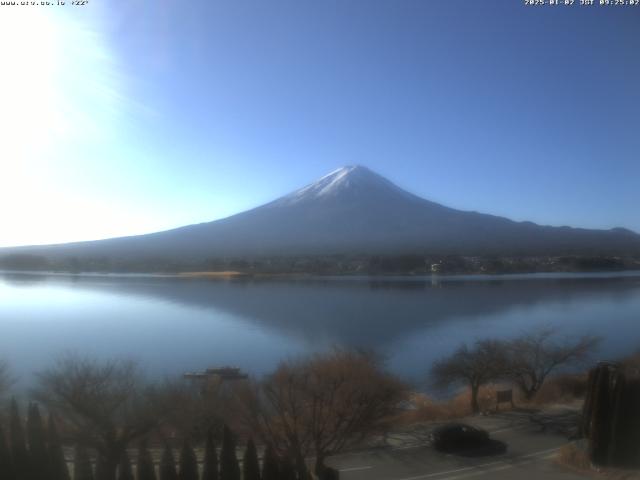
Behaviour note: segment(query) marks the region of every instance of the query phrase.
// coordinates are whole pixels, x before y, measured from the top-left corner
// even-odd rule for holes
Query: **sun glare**
[[[2,245],[12,245],[55,242],[78,238],[80,224],[88,215],[88,205],[73,196],[65,184],[68,172],[79,172],[90,167],[91,158],[79,159],[71,153],[83,143],[96,142],[110,135],[122,103],[119,93],[117,70],[104,40],[91,18],[84,18],[64,7],[47,9],[35,7],[5,8],[0,17],[0,57],[2,61],[2,74],[0,78],[0,180],[0,218],[3,224]],[[101,236],[98,232],[85,231],[85,236]],[[47,232],[47,238],[41,240],[43,232]]]
[[[36,8],[14,8],[11,12],[4,11],[0,18],[0,55],[3,73],[0,77],[0,127],[3,134],[2,156],[6,162],[24,160],[24,156],[35,149],[43,148],[51,139],[56,129],[63,125],[64,120],[60,114],[62,105],[56,90],[56,71],[62,51],[60,39],[53,17]]]

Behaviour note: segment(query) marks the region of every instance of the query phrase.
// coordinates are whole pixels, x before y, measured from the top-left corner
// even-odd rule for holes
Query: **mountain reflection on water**
[[[511,336],[536,326],[555,325],[563,335],[598,334],[605,338],[597,358],[611,358],[640,348],[640,274],[604,275],[545,275],[443,278],[286,278],[196,279],[138,276],[60,276],[5,274],[0,283],[0,358],[4,356],[19,375],[44,368],[59,352],[72,351],[102,356],[128,356],[138,359],[152,374],[175,373],[221,364],[234,364],[257,374],[268,372],[284,358],[341,345],[375,349],[387,356],[391,369],[414,380],[423,380],[431,361],[450,352],[462,342],[490,336]]]

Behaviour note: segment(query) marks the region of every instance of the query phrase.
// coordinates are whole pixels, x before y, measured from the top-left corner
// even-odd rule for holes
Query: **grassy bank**
[[[507,384],[492,384],[481,387],[479,397],[480,408],[481,412],[486,413],[516,409],[537,409],[551,405],[564,405],[581,406],[586,392],[587,378],[586,374],[559,375],[549,379],[544,385],[533,400],[527,401],[517,389],[513,389],[514,401],[514,407],[507,403],[502,403],[498,406],[496,402],[497,391],[512,388]],[[397,420],[399,425],[409,425],[414,423],[448,421],[463,418],[472,414],[470,403],[471,394],[468,388],[450,398],[443,400],[436,400],[427,395],[414,393],[411,398],[412,408],[400,414]]]

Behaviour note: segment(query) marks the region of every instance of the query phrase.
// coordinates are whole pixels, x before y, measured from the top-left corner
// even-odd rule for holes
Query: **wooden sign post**
[[[510,403],[512,408],[514,407],[513,396],[513,389],[508,389],[510,390],[506,390],[496,391],[496,401],[497,399],[496,406],[496,411],[500,410],[499,409],[499,404],[508,402]]]

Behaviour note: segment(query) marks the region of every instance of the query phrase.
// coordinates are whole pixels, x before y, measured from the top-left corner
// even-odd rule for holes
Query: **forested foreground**
[[[250,438],[244,448],[237,448],[236,437],[227,426],[223,426],[221,449],[217,448],[213,433],[207,435],[202,451],[195,449],[186,437],[177,450],[171,445],[176,442],[166,439],[158,450],[150,448],[144,438],[137,442],[137,449],[124,448],[119,454],[119,459],[105,457],[104,448],[95,447],[95,453],[78,441],[72,451],[66,451],[58,432],[58,421],[51,413],[45,425],[37,403],[30,403],[25,430],[17,404],[13,401],[11,407],[9,444],[0,430],[0,477],[4,480],[89,480],[113,479],[122,480],[221,480],[225,479],[264,480],[293,480],[299,478],[290,456],[277,454],[271,446],[267,446],[260,460],[254,441]],[[332,469],[326,469],[320,478],[332,478]]]
[[[542,329],[508,340],[486,339],[461,347],[432,366],[425,366],[425,385],[409,385],[387,371],[381,358],[373,353],[336,348],[329,352],[282,362],[274,372],[261,379],[226,380],[216,374],[149,382],[136,364],[125,360],[101,361],[75,356],[65,356],[37,375],[28,397],[13,398],[10,370],[5,364],[0,369],[0,394],[9,408],[0,413],[0,477],[4,480],[75,480],[219,479],[224,480],[337,478],[338,473],[327,466],[328,457],[362,446],[410,420],[421,408],[416,398],[425,398],[424,388],[442,388],[450,392],[468,391],[466,408],[456,414],[466,415],[493,407],[478,395],[481,389],[493,384],[514,388],[518,402],[535,402],[548,384],[560,381],[574,389],[578,398],[586,392],[585,375],[555,376],[564,368],[586,366],[599,341],[588,336],[577,339],[560,338],[553,330]]]
[[[3,480],[86,479],[107,480],[136,478],[140,480],[153,479],[284,479],[331,478],[336,473],[324,464],[326,458],[386,429],[386,422],[396,413],[408,390],[402,382],[386,371],[374,354],[336,349],[330,353],[283,363],[274,373],[261,380],[224,381],[215,375],[189,380],[180,378],[153,382],[146,381],[134,363],[120,360],[103,362],[72,356],[62,358],[46,371],[39,373],[28,404],[13,399],[1,423],[0,444],[0,476]],[[5,392],[9,392],[6,367],[3,371]],[[45,423],[42,413],[45,409],[48,413]]]

